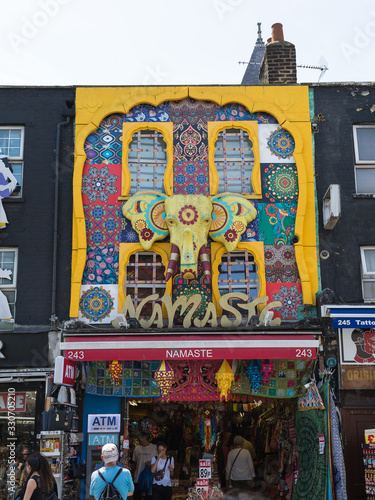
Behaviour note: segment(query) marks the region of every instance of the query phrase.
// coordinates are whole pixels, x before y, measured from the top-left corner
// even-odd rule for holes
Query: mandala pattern
[[[124,122],[163,122],[170,121],[169,104],[168,102],[160,104],[157,108],[148,104],[144,104],[138,105],[132,108],[124,117]]]
[[[263,195],[270,203],[285,202],[295,202],[298,198],[298,183],[297,170],[295,164],[270,164],[266,166],[262,166],[262,179]]]
[[[268,246],[264,246],[266,282],[271,283],[281,282],[284,283],[295,283],[300,281],[297,265],[296,263],[294,247],[290,245],[282,245]]]
[[[198,219],[198,212],[196,208],[191,205],[185,205],[185,206],[181,208],[178,214],[178,217],[181,223],[185,225],[191,225],[195,224]]]
[[[259,225],[259,238],[266,245],[291,245],[291,239],[294,235],[296,212],[297,214],[297,205],[295,204],[278,203],[272,204],[268,204],[258,203]]]
[[[120,172],[121,166],[94,165],[86,164],[83,172],[82,181],[82,193],[83,203],[115,203],[120,193]],[[115,175],[114,171],[119,173],[119,175]]]
[[[92,287],[82,293],[79,306],[82,317],[87,318],[91,322],[99,322],[106,318],[114,308],[114,300],[109,291],[100,286]]]
[[[96,205],[92,206],[83,205],[86,223],[86,227],[88,246],[99,246],[118,245],[120,239],[120,235],[122,227],[122,220],[121,207],[113,205]]]
[[[119,253],[119,246],[114,246],[100,247],[94,246],[92,247],[88,247],[86,263],[83,275],[82,283],[87,285],[100,284],[116,284],[118,281]]]
[[[84,147],[87,159],[86,162],[92,164],[108,164],[112,163],[117,164],[121,164],[122,158],[122,144],[121,140],[122,136],[122,132],[123,114],[117,114],[115,115],[110,115],[103,120],[98,128],[87,137]]]
[[[280,159],[289,159],[292,157],[295,147],[294,140],[290,133],[280,127],[279,127],[273,132],[272,132],[267,141],[267,147],[271,152],[275,156]]]
[[[282,320],[298,320],[300,311],[303,307],[303,301],[301,284],[299,283],[280,285],[282,284],[267,284],[266,288],[267,290],[267,294],[270,298],[270,302],[274,301],[278,301],[282,302],[283,306],[279,308],[272,308],[275,312],[275,317],[281,317]]]
[[[198,161],[194,160],[188,161],[177,161],[174,162],[174,194],[202,194],[208,196],[209,194],[209,174],[208,161]]]
[[[139,242],[139,238],[137,233],[136,232],[132,227],[130,220],[123,216],[121,216],[122,228],[120,238],[120,242],[123,243],[132,243]]]

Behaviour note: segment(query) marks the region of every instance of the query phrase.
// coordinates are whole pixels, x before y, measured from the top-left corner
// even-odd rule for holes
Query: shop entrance
[[[168,445],[168,454],[174,458],[175,468],[172,484],[174,498],[185,497],[188,489],[194,486],[199,476],[199,459],[209,459],[212,463],[212,478],[209,484],[225,487],[225,465],[229,450],[233,447],[233,438],[238,435],[246,439],[244,447],[248,449],[252,455],[256,474],[256,489],[266,494],[268,498],[276,498],[281,492],[293,487],[294,470],[297,466],[295,425],[294,427],[294,402],[290,400],[262,400],[256,397],[246,402],[154,402],[129,401],[129,419],[130,459],[138,442],[138,433],[147,434],[151,443],[163,441]],[[218,438],[221,431],[223,440],[218,444]]]

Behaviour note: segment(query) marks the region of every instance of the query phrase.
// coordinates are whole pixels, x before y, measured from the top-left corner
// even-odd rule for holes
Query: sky
[[[264,42],[271,36],[271,25],[277,22],[283,23],[284,39],[296,45],[297,65],[327,66],[328,70],[322,76],[320,70],[298,68],[298,83],[315,83],[321,77],[321,83],[350,81],[366,82],[375,81],[375,2],[371,0],[285,0],[150,0],[12,0],[0,0],[2,4],[0,40],[1,54],[0,85],[161,85],[240,84],[246,67],[242,62],[249,61],[257,36],[257,22],[261,22]]]

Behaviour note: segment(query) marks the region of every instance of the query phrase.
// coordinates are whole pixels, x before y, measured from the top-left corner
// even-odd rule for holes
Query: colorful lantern
[[[112,382],[116,384],[114,385],[119,385],[120,383],[120,379],[122,372],[122,362],[120,361],[112,361],[109,365],[109,369],[111,377]]]
[[[264,360],[261,365],[261,368],[260,372],[262,376],[262,382],[264,385],[268,385],[270,383],[270,379],[273,373],[274,369],[272,361],[268,360]]]
[[[261,361],[259,360],[251,360],[246,370],[246,373],[250,381],[252,388],[252,389],[256,394],[258,391],[263,378],[260,372],[261,368]]]
[[[174,381],[174,371],[167,362],[163,360],[158,370],[154,373],[154,377],[157,382],[159,387],[161,391],[162,397],[163,397],[168,399],[170,389]]]
[[[226,360],[224,360],[220,368],[216,374],[215,377],[218,387],[220,390],[220,398],[224,397],[227,402],[228,392],[231,387],[231,385],[234,380],[234,374],[230,366]]]

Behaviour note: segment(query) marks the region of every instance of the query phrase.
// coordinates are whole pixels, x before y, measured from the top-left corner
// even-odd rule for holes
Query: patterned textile
[[[87,241],[89,246],[101,246],[118,245],[122,228],[121,213],[121,207],[117,205],[83,205],[86,223]]]
[[[245,121],[257,120],[256,115],[248,111],[247,107],[237,104],[231,103],[216,109],[216,121],[236,121],[247,120]]]
[[[131,221],[122,215],[121,216],[121,222],[122,224],[121,229],[120,242],[123,243],[130,243],[139,242],[139,237],[135,230],[132,227]]]
[[[87,258],[82,281],[83,284],[116,284],[118,280],[119,252],[119,247],[111,245],[112,246],[102,247],[95,246],[87,248]]]
[[[163,122],[170,121],[169,110],[169,103],[168,102],[164,103],[161,103],[157,108],[149,104],[144,104],[138,105],[132,108],[124,117],[124,122]]]
[[[93,165],[86,163],[83,170],[82,183],[82,197],[84,205],[92,203],[115,204],[117,201],[121,191],[121,165],[109,165],[101,164]]]
[[[110,323],[111,321],[117,313],[117,305],[118,293],[117,286],[111,285],[96,286],[82,285],[81,288],[81,295],[79,305],[79,319],[86,322],[93,323]]]
[[[245,232],[241,235],[240,241],[244,242],[253,241],[259,241],[259,220],[257,215],[254,220],[249,223],[247,227]],[[256,200],[252,200],[252,203],[255,209],[258,211],[258,203]]]
[[[296,427],[299,467],[297,483],[293,492],[293,500],[321,500],[327,498],[328,462],[328,435],[327,414],[326,410],[318,410],[303,412],[296,411]],[[319,435],[323,435],[325,439],[325,452],[319,455]],[[322,396],[326,390],[326,383],[321,390]]]
[[[188,98],[178,101],[170,101],[170,120],[176,125],[184,123],[185,124],[198,124],[198,122],[205,123],[216,120],[216,112],[218,105],[210,101],[203,101]]]
[[[215,375],[221,364],[221,360],[210,360],[198,361],[181,360],[168,362],[175,373],[175,378],[176,382],[172,385],[172,389],[169,398],[170,401],[219,401],[220,397],[215,379]]]
[[[274,283],[278,282],[285,283],[295,283],[300,282],[300,279],[296,262],[294,246],[290,245],[265,245],[264,248],[266,281],[269,283]]]
[[[259,135],[260,163],[277,163],[282,164],[295,162],[293,155],[295,145],[294,140],[291,134],[277,124],[265,124],[263,123],[258,126]]]
[[[109,368],[110,361],[92,361],[88,363],[88,378],[86,391],[90,394],[109,396],[146,398],[153,397],[160,397],[160,390],[156,382],[153,378],[154,373],[159,367],[161,361],[122,361],[122,374],[120,378],[120,384],[116,385],[112,380]]]
[[[122,158],[122,141],[121,143],[123,115],[121,114],[115,114],[107,117],[103,120],[98,128],[88,136],[85,142],[86,163],[93,164],[121,164]]]
[[[209,177],[208,160],[203,161],[191,160],[187,160],[183,161],[174,161],[174,194],[203,194],[207,196],[209,195]]]
[[[333,463],[333,479],[335,488],[336,500],[347,500],[346,481],[346,471],[344,461],[343,450],[340,435],[338,419],[334,402],[331,391],[329,391],[330,403],[331,428]]]
[[[292,202],[296,202],[298,198],[298,183],[297,170],[295,164],[262,164],[262,185],[263,197],[268,201],[272,203],[283,202],[289,203]]]
[[[320,409],[324,409],[325,407],[317,387],[315,381],[314,381],[309,384],[306,392],[298,401],[298,407],[299,411],[306,411]]]
[[[259,203],[258,206],[259,228],[259,234],[260,240],[264,241],[264,245],[291,245],[291,239],[294,235],[296,212],[297,214],[297,205],[295,204],[280,203],[270,204]]]
[[[303,308],[303,300],[301,283],[266,283],[266,291],[270,301],[281,301],[283,305],[281,308],[273,308],[274,312],[275,312],[274,317],[279,317],[283,320],[297,320]]]
[[[183,279],[179,274],[173,279],[172,300],[174,303],[179,297],[184,295],[188,298],[195,294],[201,294],[201,302],[193,316],[193,320],[196,318],[203,319],[207,308],[208,303],[212,301],[212,291],[211,284],[207,284],[204,280],[201,269],[201,265],[199,262],[198,267],[198,280],[192,280],[188,281]],[[186,312],[181,316],[177,311],[175,318],[174,325],[182,325],[184,317],[186,316]],[[187,312],[191,309],[189,308]]]
[[[265,385],[261,384],[257,394],[252,390],[250,382],[246,374],[246,362],[240,361],[236,372],[235,379],[232,385],[231,394],[248,394],[273,398],[294,398],[300,396],[304,391],[304,385],[309,379],[309,375],[312,368],[312,360],[300,360],[269,360],[273,363],[274,371],[270,379],[269,384]]]

